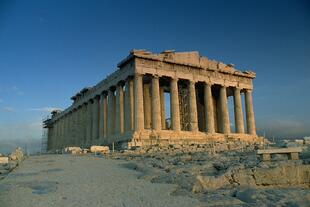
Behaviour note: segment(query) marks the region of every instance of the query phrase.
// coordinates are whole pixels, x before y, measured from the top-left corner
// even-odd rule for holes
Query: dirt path
[[[0,181],[0,207],[31,206],[31,207],[74,206],[76,207],[81,206],[85,207],[100,206],[141,206],[145,207],[152,206],[201,206],[197,200],[184,196],[174,196],[170,195],[174,190],[176,186],[165,184],[153,184],[147,181],[141,179],[137,179],[138,172],[120,166],[126,162],[122,161],[112,160],[90,156],[58,155],[45,155],[43,156],[34,156],[27,159],[13,172],[9,174],[6,178]]]

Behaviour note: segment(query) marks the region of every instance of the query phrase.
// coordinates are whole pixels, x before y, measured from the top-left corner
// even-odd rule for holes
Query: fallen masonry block
[[[91,146],[90,150],[92,153],[101,152],[99,153],[104,153],[105,154],[110,152],[109,147],[107,146]]]
[[[7,157],[0,157],[0,164],[8,164],[9,158]]]
[[[21,161],[23,159],[23,155],[24,156],[22,151],[21,148],[17,148],[16,150],[9,155],[9,159],[13,161]]]
[[[65,149],[65,153],[78,154],[82,153],[82,149],[79,147],[66,147]]]

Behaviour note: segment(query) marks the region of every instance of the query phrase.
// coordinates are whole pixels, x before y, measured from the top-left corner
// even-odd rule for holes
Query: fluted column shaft
[[[191,81],[189,83],[189,101],[190,119],[190,130],[193,131],[198,131],[198,119],[197,110],[196,95],[195,82]]]
[[[205,109],[206,125],[206,129],[207,133],[215,133],[214,118],[213,98],[212,96],[211,85],[210,85],[207,83],[205,83],[204,88],[204,99]]]
[[[172,129],[176,131],[180,131],[180,115],[179,102],[178,85],[178,79],[174,78],[173,77],[170,83],[170,93],[171,91],[170,98],[170,102],[171,108],[170,106],[171,114],[171,125]]]
[[[244,123],[242,107],[241,95],[240,90],[239,88],[235,88],[234,91],[234,106],[235,124],[235,129],[236,133],[244,133]]]
[[[123,100],[124,102],[124,96],[123,87],[122,85],[118,85],[116,91],[116,121],[115,130],[117,134],[122,134],[124,131],[124,105]]]
[[[166,116],[165,112],[166,114],[165,109],[165,99],[164,88],[160,88],[160,105],[161,113],[160,111],[161,115],[161,123],[162,129],[166,129]]]
[[[82,137],[83,135],[82,141],[82,145],[83,147],[86,146],[87,139],[87,135],[88,131],[87,132],[88,124],[87,122],[88,118],[87,107],[87,103],[84,103],[82,106],[82,128],[83,132]]]
[[[143,90],[142,75],[136,74],[135,77],[134,81],[135,101],[135,130],[139,131],[144,129],[144,115],[143,96]]]
[[[108,121],[108,136],[111,135],[113,135],[115,132],[115,98],[114,91],[113,91],[110,89],[108,93],[108,117],[107,115]]]
[[[133,119],[133,83],[131,79],[128,79],[125,84],[125,89],[124,106],[124,117],[125,121],[124,126],[124,131],[132,131],[133,129],[133,124],[134,126]]]
[[[161,130],[162,126],[161,125],[161,111],[160,106],[161,108],[160,99],[159,83],[159,79],[157,76],[153,76],[155,77],[152,77],[152,128],[156,130]]]
[[[99,116],[99,137],[101,140],[102,143],[104,141],[104,137],[106,137],[107,123],[106,116],[107,118],[107,98],[106,94],[101,94],[100,99]]]
[[[150,84],[146,83],[148,84],[143,84],[143,90],[144,106],[144,122],[145,122],[144,126],[146,129],[150,129],[151,127],[151,105],[150,88]]]
[[[92,117],[92,140],[97,140],[99,137],[99,97],[95,97],[93,100]]]
[[[220,102],[221,118],[222,124],[221,122],[222,128],[222,133],[227,134],[231,133],[230,132],[230,124],[229,115],[227,99],[226,87],[225,86],[221,86],[220,91]]]
[[[87,109],[87,128],[86,141],[86,145],[90,145],[91,144],[92,134],[92,100],[90,100],[89,102],[88,100]]]
[[[246,111],[247,131],[249,134],[256,135],[256,130],[255,121],[253,105],[252,92],[251,90],[246,90],[245,93],[245,101]]]
[[[83,135],[82,126],[82,112],[81,114],[82,110],[82,107],[80,106],[78,106],[77,111],[77,127],[76,125],[77,129],[77,144],[78,146],[82,146]]]

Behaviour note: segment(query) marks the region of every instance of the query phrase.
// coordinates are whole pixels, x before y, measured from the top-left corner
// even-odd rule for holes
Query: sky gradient
[[[12,1],[0,0],[0,140],[11,139],[39,138],[41,134],[41,120],[52,108],[67,108],[71,103],[70,97],[85,86],[92,86],[114,71],[118,62],[128,55],[131,48],[145,49],[155,52],[171,49],[178,51],[188,51],[197,50],[204,56],[227,63],[232,63],[240,70],[253,69],[257,74],[254,84],[254,104],[258,133],[271,137],[302,137],[310,134],[310,27],[310,1],[295,0],[269,1],[153,1],[149,0],[143,1],[68,1],[47,0],[39,1]]]

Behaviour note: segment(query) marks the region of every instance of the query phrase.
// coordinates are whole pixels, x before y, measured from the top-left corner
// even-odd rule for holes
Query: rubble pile
[[[2,154],[0,154],[0,179],[2,178],[18,166],[20,162],[24,159],[24,155],[22,150],[20,149],[22,148],[17,148],[17,149],[10,154],[11,155],[5,156]]]

